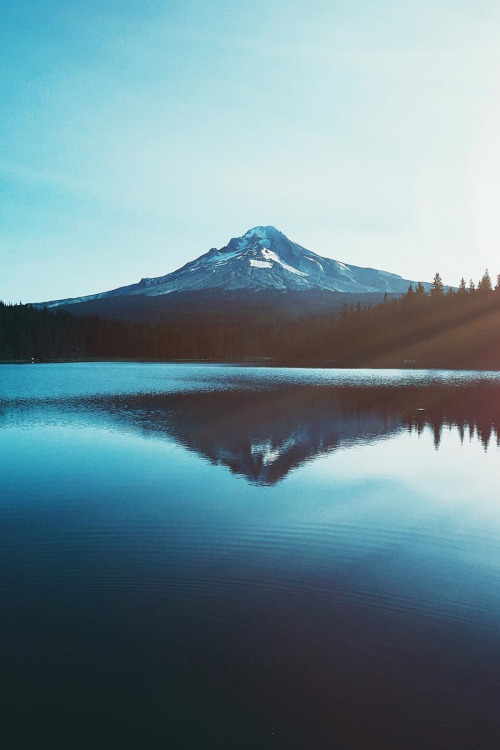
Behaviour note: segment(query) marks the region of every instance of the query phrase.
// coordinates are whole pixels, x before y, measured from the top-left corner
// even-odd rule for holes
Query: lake
[[[75,363],[0,367],[0,484],[2,746],[9,750],[27,747],[110,749],[293,750],[446,748],[475,750],[500,746],[500,374],[483,372],[283,369],[200,365]]]

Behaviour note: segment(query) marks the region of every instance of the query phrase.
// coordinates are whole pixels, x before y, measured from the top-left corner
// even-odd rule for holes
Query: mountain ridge
[[[139,282],[92,295],[33,303],[36,307],[66,307],[113,297],[158,297],[177,292],[189,292],[215,290],[230,292],[243,291],[323,291],[354,294],[403,294],[414,280],[405,279],[395,273],[352,265],[319,255],[292,241],[273,226],[255,226],[240,237],[232,238],[227,245],[219,249],[213,248],[180,268],[163,276],[142,278]],[[422,282],[427,291],[430,286],[427,282]]]

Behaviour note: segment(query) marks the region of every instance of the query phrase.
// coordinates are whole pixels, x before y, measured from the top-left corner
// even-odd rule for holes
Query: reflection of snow
[[[274,450],[270,450],[266,452],[266,453],[262,455],[262,461],[263,465],[268,466],[266,465],[271,465],[280,457],[280,452],[279,448]]]
[[[279,457],[281,452],[279,448],[274,448],[270,442],[264,443],[258,443],[252,444],[251,449],[252,456],[255,456],[261,458],[262,464],[266,466],[273,464]]]
[[[279,447],[273,446],[273,444],[269,441],[258,443],[253,443],[251,447],[251,452],[252,456],[260,458],[264,466],[269,466],[276,462],[283,453],[296,445],[296,440],[292,437],[287,440]]]

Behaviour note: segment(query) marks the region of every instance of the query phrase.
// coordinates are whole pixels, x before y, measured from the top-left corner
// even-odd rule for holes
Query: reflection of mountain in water
[[[272,390],[196,392],[171,395],[122,397],[98,402],[116,419],[132,421],[142,429],[167,434],[186,447],[258,484],[273,484],[281,480],[294,468],[320,454],[329,452],[346,445],[372,441],[404,429],[420,432],[428,425],[432,428],[438,446],[443,426],[455,426],[463,437],[465,433],[476,434],[486,448],[493,434],[498,438],[500,427],[500,388],[491,384],[477,384],[466,386],[356,387],[306,386],[286,385]]]
[[[359,411],[346,407],[337,390],[306,387],[286,387],[279,390],[199,393],[190,393],[169,397],[142,400],[140,409],[145,418],[143,425],[148,429],[164,429],[180,443],[210,459],[214,463],[228,466],[234,473],[238,473],[259,484],[273,484],[280,480],[292,469],[318,454],[330,451],[346,443],[374,437],[396,429],[398,425],[387,421],[383,415],[370,408]]]
[[[432,430],[438,448],[444,426],[456,429],[463,440],[466,434],[477,437],[486,449],[493,438],[500,440],[500,385],[492,381],[465,383],[451,383],[419,385],[375,386],[341,384],[337,385],[261,384],[262,389],[221,390],[142,395],[98,396],[76,401],[72,399],[26,402],[0,402],[0,420],[18,419],[28,409],[44,410],[44,417],[60,421],[61,413],[65,414],[62,424],[67,423],[67,411],[122,425],[127,430],[136,430],[172,439],[216,464],[221,465],[257,484],[272,485],[283,479],[290,471],[316,456],[347,446],[374,441],[403,430],[419,433],[425,428]]]

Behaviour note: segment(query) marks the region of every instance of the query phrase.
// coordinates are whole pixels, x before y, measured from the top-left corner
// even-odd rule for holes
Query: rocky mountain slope
[[[177,270],[166,275],[154,278],[143,278],[140,282],[113,290],[83,297],[51,301],[36,304],[47,307],[70,306],[108,298],[157,297],[173,293],[200,292],[215,290],[224,292],[281,291],[297,292],[308,291],[337,292],[357,295],[379,293],[400,294],[406,291],[410,281],[392,273],[371,268],[363,268],[321,256],[288,239],[285,235],[272,226],[258,226],[249,230],[241,237],[231,239],[225,247],[218,249],[214,248]]]

